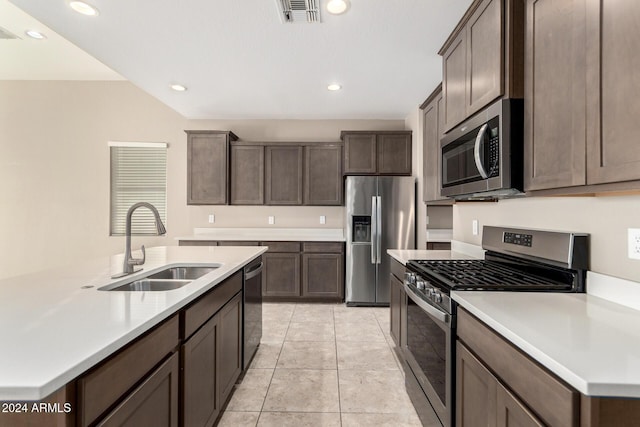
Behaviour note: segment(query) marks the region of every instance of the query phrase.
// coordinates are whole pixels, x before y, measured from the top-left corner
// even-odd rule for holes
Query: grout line
[[[340,425],[341,427],[343,422],[342,419],[341,396],[340,391],[340,373],[339,366],[338,351],[337,342],[338,344],[337,338],[335,316],[335,306],[332,312],[333,312],[334,336],[334,345],[336,353],[336,377],[337,381],[338,401],[338,405],[340,421]]]

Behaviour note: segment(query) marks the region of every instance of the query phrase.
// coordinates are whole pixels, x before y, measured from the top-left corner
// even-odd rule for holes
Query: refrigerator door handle
[[[376,217],[377,209],[376,210],[377,204],[377,197],[372,195],[372,202],[371,215],[372,213],[371,222],[371,264],[377,264],[377,260],[376,256],[377,252],[376,248],[378,239],[377,234],[377,221]]]
[[[376,211],[376,216],[377,224],[376,229],[377,233],[377,252],[376,263],[380,265],[382,257],[381,251],[382,229],[382,207],[381,196],[377,196]]]

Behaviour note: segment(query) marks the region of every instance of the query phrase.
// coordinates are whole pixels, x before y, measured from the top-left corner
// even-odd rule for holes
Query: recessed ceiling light
[[[345,12],[346,12],[349,7],[349,1],[347,0],[329,0],[329,1],[326,6],[328,12],[335,15],[341,14]]]
[[[69,4],[70,7],[77,12],[89,16],[97,16],[99,13],[97,9],[89,4],[82,1],[70,1]]]
[[[327,87],[328,90],[331,91],[337,91],[341,89],[341,85],[337,84],[333,83],[335,84],[329,84]]]
[[[169,87],[175,91],[182,92],[186,91],[188,89],[184,86],[179,84],[173,84]]]
[[[46,39],[46,36],[38,31],[34,30],[28,30],[24,33],[28,36],[34,39],[40,40],[45,39]]]

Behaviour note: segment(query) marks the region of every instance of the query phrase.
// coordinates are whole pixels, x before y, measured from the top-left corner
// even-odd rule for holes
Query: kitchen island
[[[103,362],[117,359],[114,355],[160,329],[169,327],[184,340],[201,325],[196,325],[189,332],[183,324],[188,310],[225,283],[234,281],[234,290],[242,287],[242,268],[266,251],[266,247],[157,247],[148,249],[143,270],[117,280],[110,277],[122,269],[122,255],[87,261],[71,267],[0,280],[0,329],[4,343],[0,356],[0,401],[35,401],[40,400],[65,387]],[[217,268],[180,288],[168,291],[140,292],[101,290],[174,266],[213,266]],[[70,401],[71,413],[75,411],[75,401]]]

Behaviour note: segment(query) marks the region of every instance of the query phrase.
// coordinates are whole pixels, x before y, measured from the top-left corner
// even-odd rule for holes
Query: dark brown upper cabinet
[[[640,179],[640,129],[637,124],[640,113],[640,99],[636,90],[640,85],[640,41],[638,23],[640,19],[640,1],[588,1],[586,10],[587,34],[587,147],[587,184],[613,183]],[[640,188],[637,182],[633,187]]]
[[[264,146],[260,145],[237,145],[231,144],[231,172],[230,186],[231,194],[231,204],[236,205],[260,205],[264,204],[264,167],[265,163]]]
[[[441,84],[439,85],[420,107],[423,113],[423,202],[430,204],[452,204],[453,200],[449,198],[441,196],[440,192],[441,182],[440,139],[442,138],[444,126],[443,119],[443,101]]]
[[[265,146],[265,159],[266,163],[265,172],[265,202],[269,205],[301,205],[303,201],[303,147],[294,145],[279,145],[269,146]]]
[[[523,72],[524,8],[522,0],[475,0],[438,53],[443,57],[443,89],[445,131],[449,130],[501,96],[516,98],[523,98]]]
[[[604,2],[581,0],[527,0],[526,52],[525,145],[525,187],[526,191],[551,190],[551,194],[590,194],[609,191],[640,190],[640,132],[636,124],[640,111],[640,100],[630,88],[635,87],[640,79],[640,58],[637,54],[640,44],[637,34],[637,23],[640,18],[640,2]]]
[[[411,141],[412,131],[341,131],[341,138],[344,142],[344,163],[343,174],[348,175],[411,175],[412,169],[412,146]]]
[[[343,199],[342,158],[342,144],[315,144],[305,146],[304,191],[304,205],[342,205]]]
[[[231,132],[225,131],[192,131],[187,132],[187,204],[195,205],[202,204],[228,204],[229,160],[229,142],[237,140],[237,136]]]
[[[525,106],[525,191],[582,185],[585,185],[585,141],[586,113],[585,94],[586,89],[585,68],[585,49],[584,0],[527,0]]]

